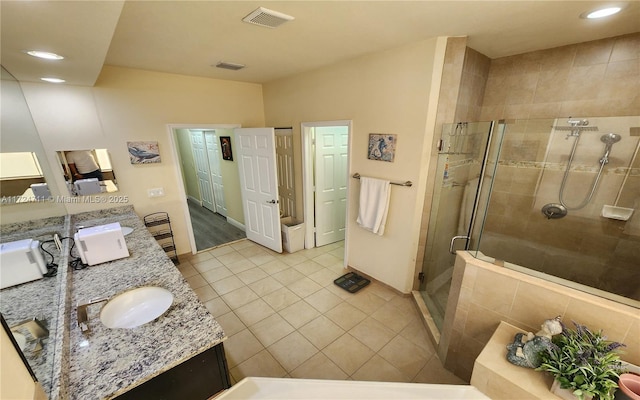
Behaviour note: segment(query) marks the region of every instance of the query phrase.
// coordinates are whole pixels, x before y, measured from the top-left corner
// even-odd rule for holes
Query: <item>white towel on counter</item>
[[[373,178],[360,177],[360,188],[359,211],[356,223],[363,228],[379,235],[383,235],[385,228],[389,205],[391,189],[390,186],[390,181]]]

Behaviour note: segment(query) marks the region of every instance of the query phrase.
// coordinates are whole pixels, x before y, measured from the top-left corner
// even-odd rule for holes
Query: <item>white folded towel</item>
[[[379,235],[383,235],[385,228],[388,211],[391,190],[389,181],[372,178],[360,177],[360,183],[359,213],[356,222],[363,228]]]

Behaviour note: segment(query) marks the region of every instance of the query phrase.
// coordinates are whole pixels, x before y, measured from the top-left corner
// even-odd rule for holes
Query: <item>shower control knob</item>
[[[561,218],[567,215],[567,211],[566,207],[561,204],[553,203],[545,204],[542,209],[542,213],[549,219],[556,219]]]

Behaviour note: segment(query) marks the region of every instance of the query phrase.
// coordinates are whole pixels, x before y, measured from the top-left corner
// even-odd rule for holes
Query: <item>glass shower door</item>
[[[464,238],[469,236],[477,190],[480,181],[487,144],[493,124],[489,122],[478,122],[474,123],[465,123],[445,124],[442,131],[437,164],[437,179],[434,191],[426,242],[422,273],[424,278],[420,285],[420,293],[437,327],[441,329],[448,297],[455,258],[455,250],[467,248],[468,240]]]

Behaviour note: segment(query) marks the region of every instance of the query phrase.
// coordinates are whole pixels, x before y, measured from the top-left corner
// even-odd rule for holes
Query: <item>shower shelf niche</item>
[[[608,205],[604,205],[601,214],[602,217],[619,220],[623,221],[627,221],[632,215],[635,209]]]

